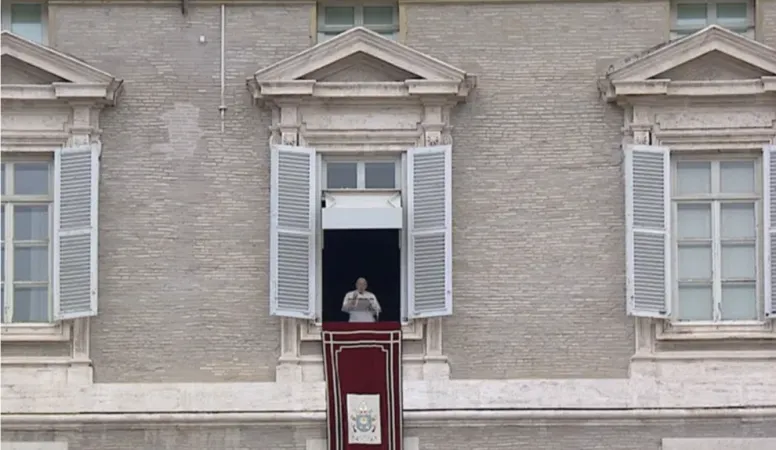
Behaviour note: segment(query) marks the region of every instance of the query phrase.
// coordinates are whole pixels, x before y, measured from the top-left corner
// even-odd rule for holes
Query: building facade
[[[403,323],[404,449],[755,450],[776,449],[776,268],[772,259],[776,216],[776,0],[510,1],[407,0],[398,2],[228,1],[22,1],[2,2],[2,199],[3,209],[2,438],[4,450],[326,449],[325,402],[320,322],[330,316],[331,255],[336,239],[330,230],[395,228],[386,314]]]

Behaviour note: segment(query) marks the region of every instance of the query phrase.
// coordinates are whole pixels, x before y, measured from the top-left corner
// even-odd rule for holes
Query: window
[[[2,285],[2,321],[4,325],[37,324],[96,315],[97,306],[97,209],[100,148],[97,144],[57,150],[52,161],[51,155],[33,155],[3,154],[1,186],[2,190]]]
[[[744,321],[761,319],[759,274],[762,270],[758,254],[762,243],[760,227],[761,190],[758,173],[758,161],[751,159],[678,159],[674,159],[673,201],[673,222],[675,277],[674,287],[677,304],[675,319],[682,321]]]
[[[628,312],[634,316],[666,318],[677,324],[718,325],[755,325],[775,316],[776,302],[772,301],[772,291],[776,277],[776,266],[770,257],[771,243],[776,230],[770,223],[775,199],[766,195],[762,187],[772,185],[776,167],[770,156],[776,149],[767,146],[762,154],[741,152],[732,154],[717,153],[702,155],[671,154],[667,148],[634,144],[626,150],[626,202],[628,293]]]
[[[318,42],[322,42],[347,30],[356,27],[365,27],[382,35],[394,39],[399,30],[398,21],[398,7],[394,4],[374,4],[358,5],[341,3],[334,4],[318,4]]]
[[[718,2],[702,0],[677,0],[672,3],[672,34],[677,37],[693,33],[710,25],[715,24],[746,35],[754,39],[754,0]]]
[[[39,43],[47,43],[47,5],[41,2],[21,1],[8,1],[2,3],[2,24],[4,30],[8,30],[26,39]]]
[[[397,158],[375,159],[356,161],[346,159],[328,158],[324,160],[323,181],[322,186],[329,190],[344,189],[356,189],[360,190],[381,189],[395,190],[401,187],[400,177],[401,173],[400,160]]]
[[[51,318],[51,262],[52,250],[51,241],[52,231],[53,180],[50,160],[25,160],[9,161],[6,157],[2,166],[2,257],[3,264],[2,277],[3,323],[40,323],[49,322]]]
[[[318,155],[314,149],[274,145],[272,150],[270,302],[272,314],[303,319],[343,320],[339,311],[344,295],[360,276],[366,276],[376,295],[395,307],[384,319],[405,321],[418,318],[448,315],[452,313],[452,256],[451,147],[447,146],[408,149],[402,158],[353,159]],[[326,212],[337,216],[327,222]],[[371,277],[362,273],[370,270],[374,273]]]

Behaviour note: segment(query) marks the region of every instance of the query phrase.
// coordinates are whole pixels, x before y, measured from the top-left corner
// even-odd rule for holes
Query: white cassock
[[[349,313],[350,317],[349,322],[355,322],[368,323],[375,322],[381,311],[380,306],[375,295],[367,290],[360,294],[358,291],[350,291],[344,296],[342,311]],[[349,302],[353,297],[355,293],[357,301],[353,304]]]

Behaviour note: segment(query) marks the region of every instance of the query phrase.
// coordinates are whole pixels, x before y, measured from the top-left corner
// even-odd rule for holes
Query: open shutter
[[[764,229],[765,229],[763,250],[764,260],[764,301],[766,318],[776,319],[776,283],[776,262],[772,259],[776,251],[776,217],[776,156],[776,145],[765,146],[763,153],[763,179]]]
[[[409,149],[407,157],[408,276],[408,306],[410,319],[448,315],[452,314],[452,211],[451,178],[451,146],[441,146]]]
[[[671,287],[670,278],[670,157],[668,148],[642,145],[634,145],[627,148],[625,152],[626,214],[627,292],[627,311],[629,315],[645,317],[666,317],[669,312]]]
[[[270,306],[271,314],[281,316],[301,318],[313,318],[315,310],[315,278],[316,182],[316,159],[314,149],[273,144],[271,154],[271,197]]]
[[[63,320],[93,316],[97,314],[98,304],[98,206],[100,155],[101,149],[99,143],[76,147],[59,149],[55,155],[54,247],[54,272],[53,276],[54,310],[55,320]]]

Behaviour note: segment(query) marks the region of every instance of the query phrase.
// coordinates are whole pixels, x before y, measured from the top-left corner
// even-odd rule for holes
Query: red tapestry
[[[323,323],[323,338],[325,373],[327,385],[327,417],[329,450],[401,450],[402,436],[401,327],[399,323],[386,322],[382,323]]]

